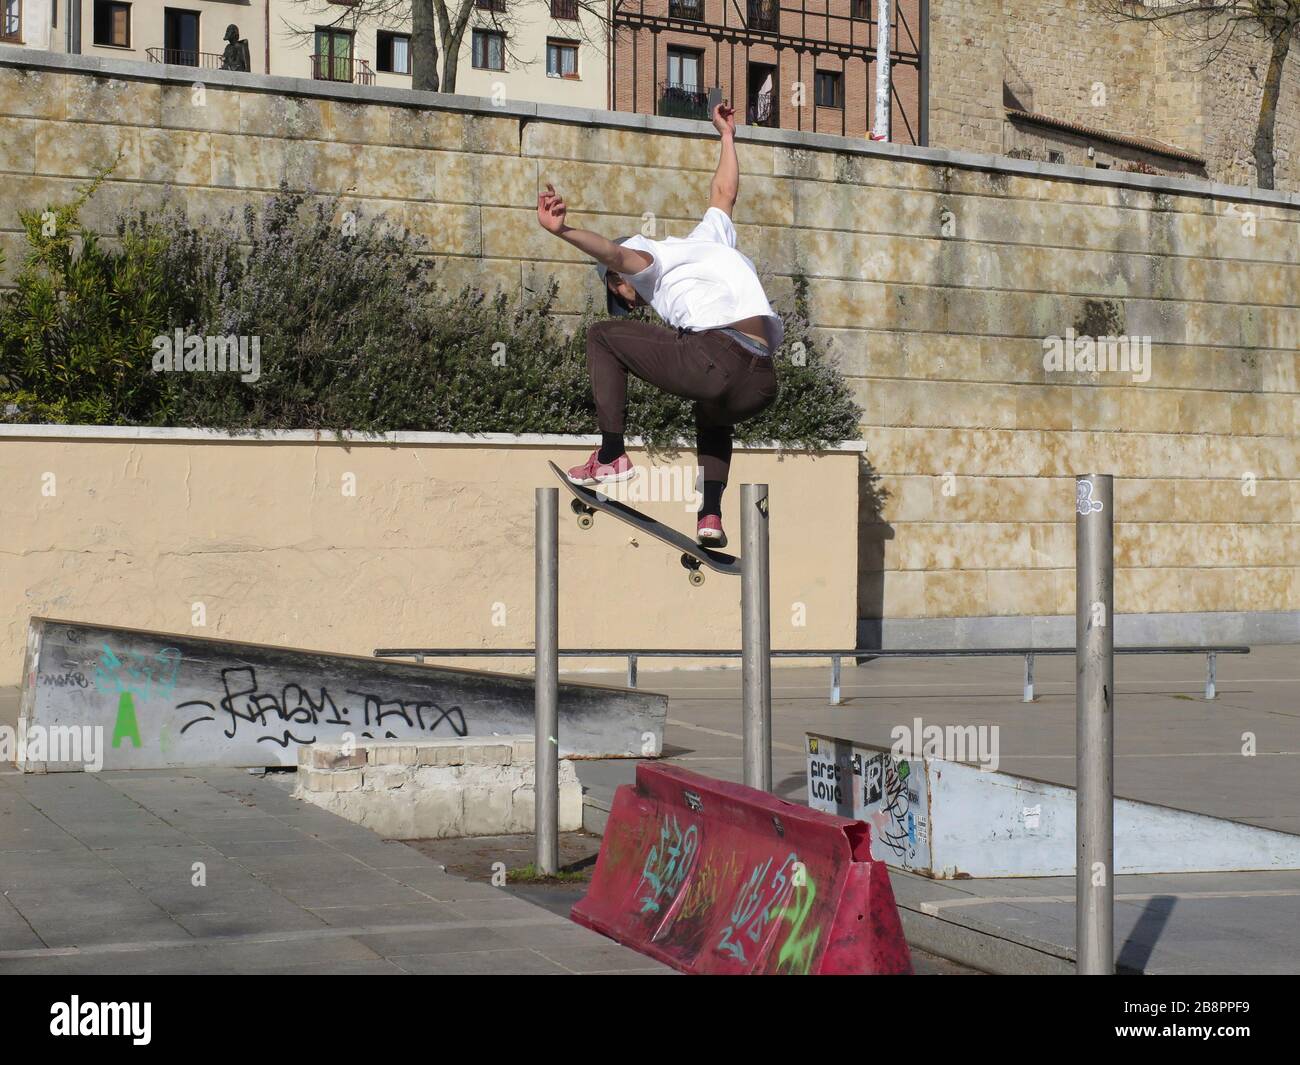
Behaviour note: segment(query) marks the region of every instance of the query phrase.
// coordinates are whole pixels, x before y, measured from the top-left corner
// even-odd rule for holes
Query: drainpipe
[[[67,0],[66,6],[65,45],[65,51],[70,54],[81,54],[81,0]]]
[[[266,0],[264,7],[264,58],[265,72],[268,76],[270,72],[270,6],[271,0]]]
[[[890,7],[889,0],[878,0],[876,113],[874,134],[877,139],[888,141],[890,137],[891,100],[890,77]]]

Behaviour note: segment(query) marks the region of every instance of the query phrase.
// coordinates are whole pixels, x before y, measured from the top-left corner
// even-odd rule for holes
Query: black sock
[[[611,463],[624,453],[625,449],[623,433],[612,433],[602,432],[602,441],[597,460],[603,463]]]
[[[705,480],[703,484],[703,499],[699,515],[712,515],[720,517],[721,513],[721,499],[725,486],[725,482]]]

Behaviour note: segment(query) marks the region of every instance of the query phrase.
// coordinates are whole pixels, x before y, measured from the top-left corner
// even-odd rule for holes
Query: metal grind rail
[[[1075,655],[1075,647],[1010,647],[1006,648],[799,650],[774,650],[769,653],[773,659],[830,659],[830,705],[841,706],[841,667],[844,659],[906,658],[1024,657],[1023,702],[1035,701],[1034,665],[1036,657]],[[626,659],[627,687],[637,688],[639,658],[703,658],[738,659],[742,652],[727,650],[641,649],[559,649],[559,657]],[[1250,654],[1250,647],[1242,645],[1167,645],[1151,646],[1114,647],[1116,655],[1143,655],[1204,654],[1207,660],[1204,699],[1214,700],[1217,690],[1217,655],[1222,654]],[[384,658],[412,658],[421,663],[427,659],[513,657],[534,657],[534,648],[377,648],[372,655]]]

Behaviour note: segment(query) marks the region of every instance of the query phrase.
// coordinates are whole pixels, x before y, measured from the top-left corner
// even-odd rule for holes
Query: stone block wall
[[[445,838],[533,833],[535,826],[535,749],[533,736],[501,736],[487,740],[466,738],[414,744],[388,741],[366,742],[354,745],[318,744],[300,749],[296,796],[392,839]],[[570,761],[559,761],[559,830],[576,831],[582,823],[582,790]]]
[[[1145,639],[1300,639],[1297,517],[1300,513],[1300,198],[1211,184],[749,129],[740,138],[741,192],[735,215],[741,246],[764,274],[773,300],[788,308],[796,277],[807,279],[810,317],[820,343],[850,379],[861,407],[868,466],[859,487],[858,572],[826,574],[826,580],[854,582],[866,637],[944,643],[979,639],[988,618],[1014,619],[1026,638],[1034,622],[1073,614],[1073,475],[1106,471],[1116,476],[1117,611],[1150,620]],[[401,220],[427,239],[449,277],[523,293],[558,279],[562,312],[575,315],[599,289],[589,262],[536,226],[535,193],[548,180],[567,195],[573,223],[614,235],[653,226],[655,236],[684,235],[704,211],[718,148],[711,129],[685,121],[443,98],[273,79],[255,90],[215,73],[197,103],[194,88],[125,64],[34,67],[0,50],[0,228],[11,265],[19,249],[14,210],[70,196],[94,167],[121,152],[120,164],[92,207],[99,220],[175,196],[200,213],[240,207],[286,181]],[[1141,370],[1051,363],[1065,338],[1118,336],[1151,353]],[[773,595],[773,616],[793,616],[798,604]],[[970,52],[985,47],[972,15]]]

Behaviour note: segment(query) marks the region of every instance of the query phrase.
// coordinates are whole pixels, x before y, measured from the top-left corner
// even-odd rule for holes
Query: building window
[[[662,116],[695,119],[706,119],[708,115],[707,93],[703,90],[703,52],[670,46],[667,50],[667,78],[659,87],[660,94],[656,113]]]
[[[669,17],[693,21],[704,21],[704,0],[669,0]]]
[[[779,18],[780,12],[777,0],[748,0],[748,24],[751,29],[772,32],[776,32],[779,28]]]
[[[701,76],[703,53],[698,51],[671,47],[667,51],[667,85],[691,91],[697,91],[701,88],[702,80]]]
[[[506,11],[506,0],[475,0],[475,7],[480,10],[502,13]]]
[[[504,71],[505,33],[475,29],[472,35],[472,64],[475,68],[499,71]]]
[[[851,0],[850,17],[854,19],[869,20],[873,18],[871,11],[871,7],[870,0]]]
[[[1064,164],[1065,160],[1063,152],[1049,149],[1047,153],[1049,163]]]
[[[843,108],[844,104],[842,75],[838,72],[820,70],[815,72],[814,92],[816,105],[820,107],[837,108]]]
[[[169,8],[164,8],[164,31],[163,62],[169,64],[195,66],[200,66],[199,39],[199,26],[200,16],[198,12]]]
[[[131,5],[113,0],[95,0],[93,16],[93,43],[98,46],[131,48],[130,17]]]
[[[558,77],[574,79],[578,79],[578,42],[547,39],[547,77]]]
[[[410,56],[410,39],[409,35],[386,31],[377,31],[377,56],[376,65],[379,72],[411,75]]]
[[[348,82],[353,81],[354,46],[352,32],[326,27],[317,27],[315,33],[315,52],[313,56],[312,75],[314,79]]]
[[[551,18],[558,20],[578,20],[579,16],[578,9],[578,0],[550,0]]]
[[[0,22],[0,40],[22,43],[22,0],[3,0],[3,16]]]

